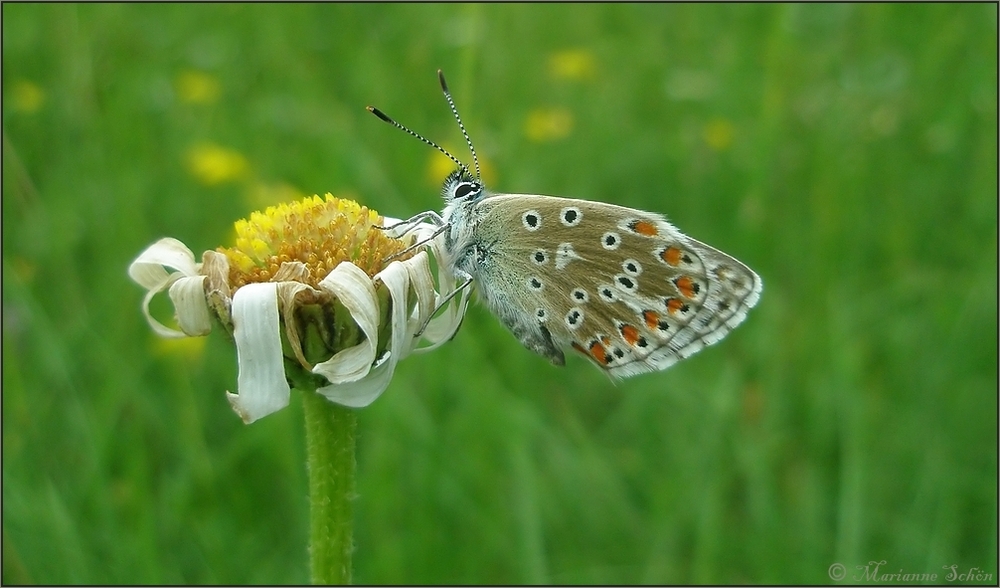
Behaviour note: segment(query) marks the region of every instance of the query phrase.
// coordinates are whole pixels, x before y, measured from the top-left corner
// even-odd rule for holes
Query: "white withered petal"
[[[277,292],[277,283],[255,283],[243,286],[235,292],[232,303],[232,317],[239,369],[238,382],[238,394],[226,393],[232,407],[247,424],[287,406],[290,394],[290,388],[286,380],[281,345]]]
[[[129,276],[147,291],[142,304],[143,313],[154,332],[163,337],[174,338],[205,335],[211,330],[211,321],[203,290],[204,275],[199,275],[201,264],[196,263],[192,251],[181,242],[172,238],[163,238],[147,248],[133,261],[128,270]],[[151,316],[149,309],[151,301],[156,294],[169,289],[170,296],[181,331],[165,326]]]

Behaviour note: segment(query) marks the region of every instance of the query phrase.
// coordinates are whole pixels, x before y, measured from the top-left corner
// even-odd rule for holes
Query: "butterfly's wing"
[[[499,194],[487,197],[476,205],[477,237],[485,246],[477,282],[487,304],[528,347],[552,358],[552,354],[523,338],[524,331],[539,333],[557,346],[573,347],[616,378],[663,369],[720,340],[743,320],[760,297],[762,282],[755,272],[729,255],[682,234],[660,215],[598,202],[544,196]],[[505,290],[501,304],[489,291],[492,287]]]

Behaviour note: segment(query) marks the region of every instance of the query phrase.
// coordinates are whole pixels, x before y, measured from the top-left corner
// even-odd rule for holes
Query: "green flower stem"
[[[350,584],[352,575],[353,525],[352,501],[355,495],[355,453],[357,418],[353,410],[332,403],[313,390],[302,390],[306,433],[307,462],[311,511],[310,550],[311,581],[315,585]]]

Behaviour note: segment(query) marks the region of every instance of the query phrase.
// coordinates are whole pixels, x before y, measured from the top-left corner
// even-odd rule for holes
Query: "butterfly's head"
[[[472,175],[466,167],[462,166],[457,169],[448,176],[444,182],[442,192],[446,205],[453,204],[471,203],[480,200],[485,194],[485,190],[481,182]]]

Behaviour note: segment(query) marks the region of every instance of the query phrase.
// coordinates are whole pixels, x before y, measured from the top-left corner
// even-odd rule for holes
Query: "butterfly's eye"
[[[463,199],[467,197],[471,194],[478,193],[481,189],[480,184],[472,182],[464,182],[455,187],[454,198]]]

